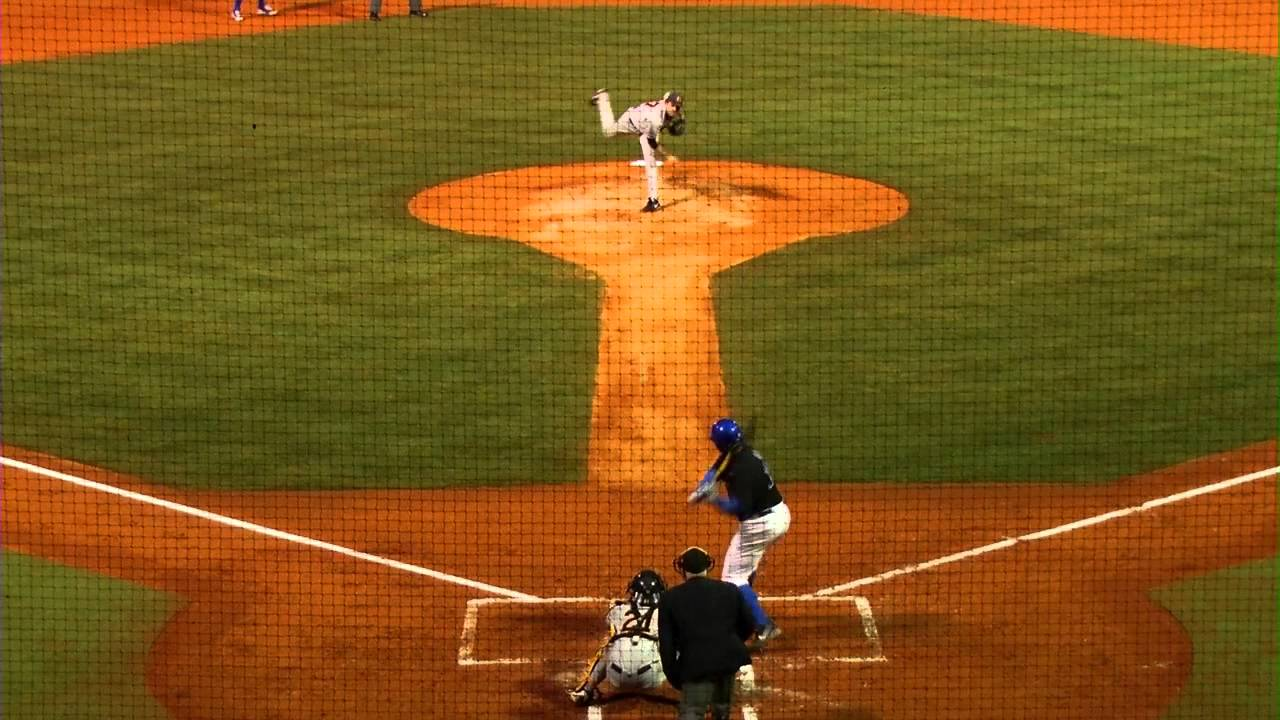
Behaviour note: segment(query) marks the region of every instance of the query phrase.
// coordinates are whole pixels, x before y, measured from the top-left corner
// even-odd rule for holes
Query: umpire
[[[675,569],[683,575],[685,582],[666,591],[659,602],[659,650],[664,671],[671,685],[682,693],[679,711],[679,720],[703,720],[709,706],[714,720],[729,720],[735,676],[739,668],[751,662],[745,643],[755,631],[753,616],[738,588],[730,583],[706,577],[714,562],[702,548],[690,547],[674,560]]]

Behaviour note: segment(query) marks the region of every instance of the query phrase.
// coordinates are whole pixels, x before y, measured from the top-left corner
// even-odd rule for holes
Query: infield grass
[[[3,666],[4,717],[13,720],[163,720],[168,717],[163,707],[148,693],[145,683],[146,654],[167,618],[179,608],[180,601],[173,596],[6,550],[3,554],[4,599]]]
[[[1277,651],[1277,557],[1245,564],[1160,588],[1152,596],[1175,614],[1192,638],[1195,659],[1190,679],[1176,702],[1164,716],[1165,720],[1221,720],[1268,719],[1280,716],[1280,702],[1277,697],[1277,671],[1280,655]]]
[[[520,245],[427,228],[407,214],[407,200],[428,184],[509,167],[626,158],[633,145],[601,142],[587,96],[607,84],[620,105],[676,87],[687,94],[691,133],[671,144],[685,156],[791,164],[869,178],[905,191],[913,206],[905,219],[880,231],[796,245],[722,274],[714,284],[724,364],[733,412],[756,419],[758,440],[783,480],[1103,480],[1272,436],[1276,426],[1274,59],[964,21],[835,8],[663,11],[661,41],[636,43],[653,32],[652,9],[543,11],[465,9],[436,13],[430,25],[395,21],[311,29],[4,68],[4,441],[178,485],[231,488],[415,487],[578,480],[584,477],[601,287],[597,278]]]

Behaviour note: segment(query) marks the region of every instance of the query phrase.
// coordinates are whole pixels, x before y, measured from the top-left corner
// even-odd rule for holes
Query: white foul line
[[[170,501],[100,483],[5,457],[0,457],[0,465],[2,465],[147,504],[284,541],[327,551],[368,562],[505,597],[523,600],[537,600],[536,596],[390,559],[307,537]]]
[[[896,577],[914,573],[1007,548],[1020,543],[1032,542],[1152,509],[1157,507],[1182,501],[1202,495],[1219,491],[1280,473],[1280,465],[1227,480],[1144,502],[1138,505],[1112,511],[1055,527],[1010,538],[920,563],[905,566],[813,592],[813,596],[828,596],[856,588],[881,582]]]

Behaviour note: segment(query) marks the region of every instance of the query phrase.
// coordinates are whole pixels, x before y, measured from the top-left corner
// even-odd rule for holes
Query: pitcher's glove
[[[672,120],[668,128],[668,132],[673,136],[681,136],[685,134],[686,130],[686,122],[685,117],[681,116]]]

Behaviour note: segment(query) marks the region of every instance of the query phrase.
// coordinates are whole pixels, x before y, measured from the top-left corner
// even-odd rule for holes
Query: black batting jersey
[[[744,444],[733,450],[733,456],[728,466],[722,473],[728,495],[737,500],[739,509],[736,517],[741,521],[754,517],[782,502],[783,498],[777,487],[768,465],[756,450]]]

